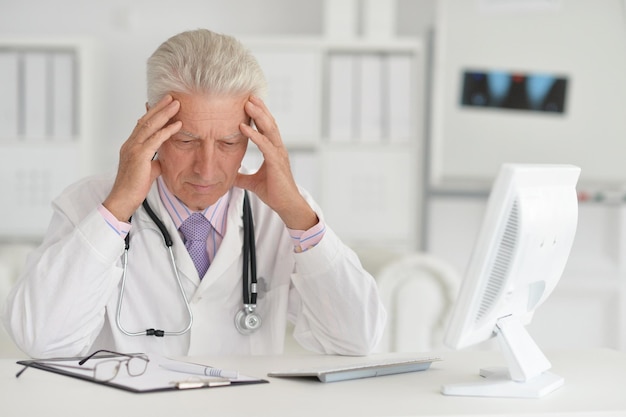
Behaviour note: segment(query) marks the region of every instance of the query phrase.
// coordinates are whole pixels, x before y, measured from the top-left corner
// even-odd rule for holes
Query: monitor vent
[[[494,261],[488,266],[488,279],[485,290],[482,297],[475,321],[478,322],[490,311],[503,288],[511,264],[518,239],[519,225],[519,210],[517,200],[515,200],[509,213],[505,228],[496,249],[497,251]]]

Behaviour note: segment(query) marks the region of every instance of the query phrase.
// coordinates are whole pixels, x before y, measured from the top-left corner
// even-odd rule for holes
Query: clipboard
[[[169,391],[174,391],[243,385],[265,383],[269,382],[268,380],[239,374],[236,378],[204,377],[197,375],[168,370],[159,365],[165,362],[173,362],[173,360],[155,355],[145,355],[149,358],[148,366],[144,374],[137,376],[129,376],[122,364],[116,377],[109,381],[104,381],[94,378],[92,370],[80,369],[78,362],[83,358],[62,358],[23,360],[17,361],[17,364],[50,372],[134,393],[149,393]],[[108,355],[91,358],[88,363],[92,365],[102,360],[108,360],[117,356]]]
[[[324,383],[390,375],[411,372],[423,371],[428,370],[433,362],[443,360],[438,357],[412,357],[410,358],[396,358],[374,359],[367,362],[339,365],[330,365],[314,367],[293,369],[270,372],[266,375],[270,377],[291,378],[312,378]]]

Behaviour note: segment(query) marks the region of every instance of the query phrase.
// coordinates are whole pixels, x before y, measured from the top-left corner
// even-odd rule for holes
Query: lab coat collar
[[[196,287],[200,282],[197,271],[184,245],[184,243],[177,228],[162,202],[160,198],[157,185],[155,180],[147,197],[148,202],[158,218],[162,221],[170,235],[173,243],[172,248],[173,255],[180,274],[181,278],[190,281]]]
[[[195,296],[202,293],[219,279],[229,269],[236,263],[240,261],[243,242],[243,190],[238,188],[232,189],[227,217],[226,232],[220,247],[204,278],[200,280],[197,271],[180,235],[172,219],[161,201],[157,186],[155,181],[147,198],[150,205],[156,214],[165,225],[172,238],[173,244],[172,249],[179,271],[181,278],[188,280],[197,288]]]

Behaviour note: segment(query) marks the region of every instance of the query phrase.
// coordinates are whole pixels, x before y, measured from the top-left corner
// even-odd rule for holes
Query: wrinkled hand
[[[167,95],[152,108],[148,110],[144,116],[139,119],[132,133],[120,149],[117,175],[112,190],[103,204],[119,221],[127,221],[146,197],[154,180],[161,174],[160,161],[152,160],[160,145],[181,129],[182,124],[179,120],[168,125],[169,120],[180,110],[180,103]]]
[[[307,230],[317,224],[318,220],[317,216],[299,192],[291,171],[288,153],[282,141],[278,127],[272,115],[260,98],[252,96],[245,105],[245,111],[255,123],[257,131],[243,122],[240,126],[240,131],[257,145],[263,155],[264,161],[257,172],[249,175],[239,174],[234,185],[252,191],[279,215],[288,228],[300,230]]]

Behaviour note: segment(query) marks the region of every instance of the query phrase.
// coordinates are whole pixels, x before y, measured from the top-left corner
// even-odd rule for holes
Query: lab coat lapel
[[[243,223],[242,216],[243,210],[242,206],[243,200],[243,190],[235,188],[233,190],[228,210],[226,233],[213,261],[210,266],[206,275],[203,279],[200,285],[199,292],[202,292],[215,283],[235,265],[240,262],[243,242]]]
[[[173,221],[161,201],[158,191],[156,181],[153,185],[148,197],[148,201],[154,212],[159,217],[166,227],[172,239],[173,244],[172,249],[175,261],[179,271],[180,277],[187,280],[197,287],[200,281],[196,268]]]

